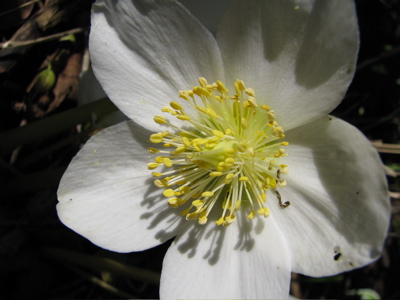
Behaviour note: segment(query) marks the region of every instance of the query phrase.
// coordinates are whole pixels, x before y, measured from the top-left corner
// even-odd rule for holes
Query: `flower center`
[[[199,114],[195,117],[186,113],[182,105],[174,101],[162,109],[163,113],[168,113],[187,124],[189,129],[184,126],[179,127],[169,122],[165,116],[158,115],[153,118],[155,122],[166,125],[173,129],[173,134],[168,130],[150,135],[150,142],[157,144],[163,143],[164,150],[149,148],[150,153],[161,155],[148,164],[148,169],[153,170],[160,166],[165,166],[168,170],[161,173],[153,171],[152,176],[157,178],[154,185],[164,189],[163,195],[169,199],[168,204],[172,207],[184,206],[182,213],[189,220],[197,220],[201,224],[205,224],[211,211],[215,205],[222,207],[221,217],[216,221],[217,225],[227,226],[234,222],[238,209],[243,206],[249,210],[248,219],[253,219],[257,214],[268,218],[270,212],[266,204],[266,190],[271,189],[276,193],[281,207],[288,207],[289,201],[283,203],[277,187],[283,188],[287,183],[281,176],[288,173],[288,166],[280,162],[286,154],[282,146],[288,146],[287,142],[281,140],[285,137],[283,129],[276,123],[274,111],[266,105],[258,106],[253,88],[245,88],[243,81],[238,80],[234,83],[235,94],[231,97],[228,90],[222,82],[218,81],[209,85],[205,78],[199,78],[200,86],[196,86],[192,90],[180,91],[179,95]]]

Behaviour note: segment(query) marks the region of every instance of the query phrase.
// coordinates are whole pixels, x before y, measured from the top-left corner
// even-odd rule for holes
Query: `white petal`
[[[160,189],[154,187],[150,172],[147,168],[146,161],[152,161],[147,152],[147,132],[142,128],[129,121],[114,126],[103,130],[90,139],[72,161],[62,179],[58,191],[59,202],[57,209],[59,217],[64,224],[99,246],[113,251],[124,252],[138,251],[150,248],[162,243],[174,236],[181,221],[181,217],[177,217],[174,210],[168,207]]]
[[[245,215],[239,212],[240,218],[227,228],[218,226],[213,222],[209,222],[203,228],[199,225],[194,227],[177,237],[169,249],[164,260],[161,279],[160,298],[165,299],[280,299],[288,297],[290,278],[290,258],[285,240],[273,218],[249,221]]]
[[[383,166],[376,151],[365,137],[357,129],[345,122],[330,116],[328,116],[317,121],[288,132],[285,139],[291,144],[287,147],[288,156],[284,159],[289,168],[286,188],[280,189],[283,202],[288,200],[292,203],[289,207],[282,209],[274,205],[272,213],[277,215],[280,228],[289,241],[293,260],[293,271],[312,276],[324,276],[331,275],[368,264],[379,257],[387,231],[390,217],[389,200]]]
[[[299,126],[324,116],[339,104],[353,76],[358,46],[358,32],[356,16],[353,1],[270,0],[266,1],[235,1],[220,25],[217,38],[224,59],[226,80],[232,81],[241,78],[247,86],[255,90],[258,102],[267,104],[276,111],[276,117],[281,126],[286,130]]]
[[[97,1],[93,7],[91,32],[90,37],[90,49],[94,72],[111,100],[130,118],[141,125],[149,129],[158,130],[158,125],[150,121],[153,116],[160,113],[160,109],[171,101],[177,101],[179,90],[190,89],[197,84],[197,79],[201,76],[205,77],[211,82],[223,77],[222,59],[218,47],[214,38],[208,30],[180,4],[174,1],[147,1],[135,2],[127,0],[117,1]]]

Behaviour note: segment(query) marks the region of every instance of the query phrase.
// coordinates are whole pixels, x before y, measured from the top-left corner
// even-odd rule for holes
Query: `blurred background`
[[[59,181],[69,162],[90,136],[123,117],[109,100],[104,98],[98,101],[103,95],[90,70],[90,60],[87,43],[90,25],[90,9],[93,1],[79,0],[16,0],[0,2],[0,238],[0,299],[98,299],[157,298],[162,261],[169,243],[144,252],[121,254],[110,252],[95,246],[60,223],[55,208],[57,202],[56,193]],[[344,100],[332,114],[358,127],[371,141],[378,150],[386,167],[392,204],[392,220],[383,255],[377,262],[363,268],[329,278],[311,278],[296,274],[292,276],[291,292],[296,298],[337,299],[389,299],[400,298],[400,140],[400,2],[396,0],[357,0],[356,4],[359,19],[361,42],[358,65],[354,80]]]

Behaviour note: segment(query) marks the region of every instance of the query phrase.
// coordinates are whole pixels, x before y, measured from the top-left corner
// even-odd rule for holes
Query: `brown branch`
[[[0,16],[6,15],[20,9],[36,3],[37,2],[41,0],[33,0],[24,4],[20,5],[19,6],[3,12],[1,14],[0,12]]]
[[[13,41],[11,40],[6,42],[0,43],[0,49],[7,49],[24,46],[40,43],[46,42],[51,40],[58,39],[71,34],[75,34],[81,32],[82,32],[87,29],[85,28],[77,28],[59,33],[54,34],[39,38],[23,41]]]
[[[400,154],[400,145],[396,144],[392,144],[382,143],[382,141],[371,141],[372,145],[376,148],[378,152],[383,153]]]
[[[41,39],[48,32],[55,31],[55,27],[62,22],[66,22],[75,16],[77,11],[85,5],[88,5],[87,1],[71,0],[47,0],[44,6],[27,20],[13,35],[6,44],[6,48],[0,48],[0,75],[10,72],[19,62],[18,58],[24,55],[30,51],[34,44],[29,43],[23,47],[11,47],[11,44],[16,45],[21,42],[23,42]]]

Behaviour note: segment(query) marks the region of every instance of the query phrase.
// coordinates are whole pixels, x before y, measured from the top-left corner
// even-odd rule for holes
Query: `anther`
[[[223,138],[225,136],[224,133],[218,130],[212,130],[212,132],[215,136],[219,138]]]
[[[219,226],[223,224],[224,222],[224,218],[222,217],[216,221],[216,224]]]
[[[169,167],[171,167],[173,165],[171,160],[170,159],[165,157],[164,159],[163,157],[163,162],[164,166]]]
[[[174,101],[173,101],[171,102],[170,103],[171,107],[175,109],[176,110],[182,110],[183,108],[178,102]]]
[[[176,194],[175,193],[173,189],[167,189],[163,191],[163,195],[168,198],[172,197]]]
[[[225,184],[230,184],[232,181],[234,177],[234,174],[232,173],[230,173],[226,175],[225,180],[224,179]]]
[[[179,206],[179,198],[172,198],[168,200],[168,204],[172,207],[175,208]]]
[[[247,129],[248,127],[248,123],[246,118],[242,117],[241,120],[241,125],[243,129]]]
[[[156,115],[153,120],[157,123],[159,124],[163,124],[167,123],[166,119],[165,117],[160,115]]]
[[[155,133],[157,134],[152,134],[150,137],[150,141],[153,143],[161,143],[163,139],[163,137],[161,133]]]
[[[187,115],[177,115],[177,118],[181,120],[188,121],[190,120],[190,117]]]
[[[178,191],[182,193],[183,194],[189,194],[191,190],[192,189],[188,186],[182,186],[178,188]]]
[[[179,97],[180,97],[188,101],[189,99],[189,95],[187,91],[180,91],[179,93]]]
[[[207,223],[207,216],[203,216],[198,219],[198,223],[201,225],[203,225]]]
[[[268,112],[272,109],[267,105],[263,104],[262,106],[261,104],[261,108],[267,111]]]
[[[153,163],[148,163],[147,166],[149,170],[153,170],[157,168],[159,165],[160,164],[156,163],[152,162]]]
[[[221,93],[226,93],[230,92],[228,90],[222,82],[218,80],[216,83],[217,85],[217,90]]]
[[[215,193],[211,191],[207,191],[202,193],[202,197],[207,198],[212,197],[214,194]]]
[[[177,147],[172,153],[173,154],[179,154],[183,153],[186,149],[186,147],[184,146],[179,146],[181,147]]]
[[[246,217],[250,220],[252,220],[255,216],[255,212],[253,211]]]
[[[172,109],[170,107],[166,106],[165,106],[161,109],[163,113],[164,112],[172,113]]]
[[[190,148],[190,142],[188,138],[187,137],[183,137],[182,139],[184,146],[188,148],[189,146]]]
[[[250,88],[246,88],[245,91],[246,94],[252,97],[255,97],[255,91],[254,90]]]
[[[203,88],[207,87],[208,84],[206,79],[204,77],[200,77],[198,80],[198,81]]]
[[[149,147],[148,150],[149,153],[154,154],[159,152],[159,150],[155,148]]]
[[[206,110],[208,115],[214,118],[218,118],[218,116],[215,111],[211,108],[210,107],[206,109],[208,110]]]
[[[198,208],[204,205],[204,201],[202,200],[194,200],[192,203],[192,205],[196,207],[197,208]]]
[[[210,172],[209,175],[211,177],[217,177],[222,176],[223,173],[218,171],[216,172]]]

